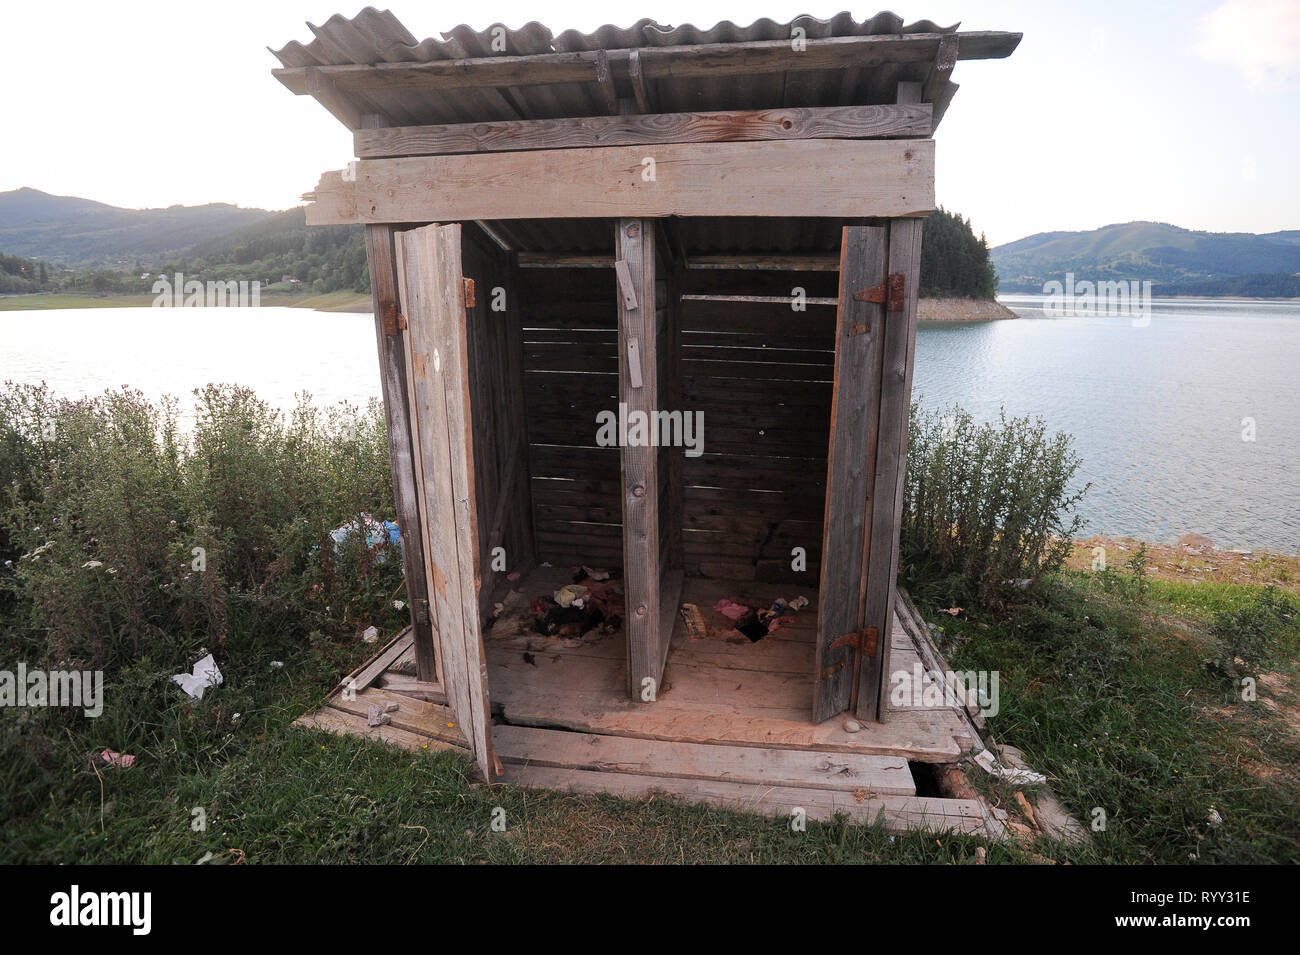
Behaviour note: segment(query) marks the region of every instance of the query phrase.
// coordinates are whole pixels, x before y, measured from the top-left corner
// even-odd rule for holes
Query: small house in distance
[[[670,27],[649,20],[591,31],[461,27],[419,42],[389,13],[368,8],[351,20],[336,16],[278,51],[277,78],[294,93],[312,96],[353,132],[356,160],[322,176],[307,205],[307,224],[364,224],[411,619],[410,628],[348,681],[308,723],[378,734],[397,743],[465,748],[486,781],[631,794],[660,790],[766,811],[850,814],[973,828],[985,823],[972,801],[918,796],[911,764],[952,762],[975,742],[962,706],[890,705],[888,676],[924,659],[895,604],[899,527],[915,337],[922,220],[934,210],[934,131],[952,102],[960,60],[1008,57],[1021,35],[903,22],[894,15]]]

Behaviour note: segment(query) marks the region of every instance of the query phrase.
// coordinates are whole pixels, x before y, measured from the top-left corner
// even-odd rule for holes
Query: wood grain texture
[[[627,444],[621,448],[622,518],[629,693],[633,699],[648,703],[657,696],[668,643],[660,628],[662,570],[659,528],[661,473],[657,448]],[[626,405],[628,416],[635,412],[652,415],[659,401],[658,358],[660,347],[655,305],[655,222],[647,219],[619,219],[615,224],[615,259],[623,264],[618,305],[618,340],[619,402]],[[649,680],[651,700],[643,699]],[[630,342],[637,342],[635,351],[628,348]],[[640,367],[634,370],[631,363],[635,359]]]
[[[305,211],[309,225],[543,218],[702,216],[895,217],[927,215],[934,210],[934,144],[932,140],[808,140],[781,142],[670,144],[650,148],[635,146],[359,160],[349,182],[340,171],[324,173]],[[654,180],[646,179],[644,159],[654,160]]]
[[[619,737],[839,753],[880,754],[931,762],[954,761],[971,743],[964,720],[952,709],[913,710],[900,713],[889,723],[867,722],[859,733],[848,733],[838,718],[814,725],[810,718],[812,699],[811,668],[817,611],[816,588],[748,581],[685,579],[681,598],[699,605],[714,628],[725,628],[725,619],[711,609],[724,596],[755,606],[767,606],[777,597],[810,596],[814,604],[793,616],[790,625],[756,643],[730,643],[721,637],[691,640],[677,614],[660,694],[652,706],[629,700],[625,666],[627,637],[621,632],[566,647],[533,632],[527,609],[500,617],[486,638],[493,703],[506,723]],[[538,568],[519,583],[523,595],[547,593],[565,578],[559,568]]]
[[[906,760],[901,757],[859,754],[828,755],[805,751],[646,740],[504,725],[493,732],[500,757],[506,763],[684,779],[708,779],[753,785],[797,787],[888,795],[915,795],[915,785]],[[504,780],[510,781],[512,773],[508,769]]]
[[[881,374],[878,448],[869,539],[868,578],[863,617],[866,626],[876,626],[881,634],[889,633],[893,623],[893,603],[895,598],[912,380],[914,368],[921,239],[921,220],[909,219],[890,222],[888,273],[905,275],[904,311],[886,314]],[[881,641],[882,652],[875,658],[864,658],[859,677],[857,712],[860,718],[888,720],[889,714],[884,686],[885,675],[889,673],[889,641]]]
[[[818,722],[850,708],[860,653],[842,639],[863,627],[862,603],[868,569],[864,539],[874,498],[873,493],[883,331],[883,306],[857,300],[854,295],[885,280],[887,230],[880,227],[848,227],[843,230],[832,408],[821,570],[821,602],[815,674],[814,717]]]
[[[371,280],[374,321],[396,512],[403,539],[402,546],[403,567],[411,622],[414,629],[417,671],[423,680],[439,680],[435,650],[434,623],[431,614],[424,562],[423,534],[420,515],[412,441],[411,416],[403,331],[391,336],[385,333],[384,315],[390,310],[400,312],[394,244],[394,230],[385,224],[366,227],[365,243]]]
[[[445,154],[682,143],[729,142],[810,139],[853,139],[927,137],[931,129],[931,106],[925,104],[669,113],[363,129],[353,132],[355,156],[362,159]]]
[[[408,350],[416,426],[419,434],[422,489],[431,530],[427,537],[430,591],[438,613],[443,684],[483,777],[490,781],[495,775],[486,674],[479,615],[481,581],[464,288],[459,225],[434,225],[401,234],[402,298],[408,305]]]
[[[668,794],[693,803],[705,803],[744,812],[787,818],[801,808],[809,819],[831,821],[841,814],[858,823],[870,823],[882,818],[885,825],[894,830],[917,829],[940,833],[948,831],[985,834],[983,817],[979,801],[912,796],[881,796],[833,790],[747,784],[711,779],[685,779],[538,766],[511,766],[505,781],[515,785],[584,793],[614,795],[630,799],[642,799],[655,794]]]

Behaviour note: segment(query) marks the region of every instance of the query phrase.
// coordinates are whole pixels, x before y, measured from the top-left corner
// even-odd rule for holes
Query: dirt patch
[[[1271,585],[1300,594],[1300,557],[1245,549],[1219,549],[1205,539],[1190,541],[1200,535],[1185,535],[1181,545],[1147,544],[1148,575],[1156,580],[1183,582],[1211,582],[1242,584]],[[1128,538],[1098,535],[1086,540],[1075,541],[1066,565],[1079,570],[1093,570],[1098,554],[1097,548],[1103,548],[1106,564],[1118,572],[1123,571],[1125,562],[1137,552],[1141,542]]]
[[[972,322],[1020,318],[1015,312],[996,301],[967,298],[921,298],[918,304],[918,320],[924,322],[932,321],[941,322]]]

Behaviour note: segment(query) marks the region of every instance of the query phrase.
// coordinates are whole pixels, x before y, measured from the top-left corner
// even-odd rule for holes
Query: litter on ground
[[[192,672],[172,675],[172,681],[176,683],[190,696],[195,699],[202,699],[204,693],[209,687],[220,686],[224,680],[212,654],[209,653],[194,664]]]

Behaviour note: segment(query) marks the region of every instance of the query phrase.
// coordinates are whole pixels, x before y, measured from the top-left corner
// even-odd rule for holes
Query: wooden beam
[[[881,217],[925,216],[935,210],[933,140],[802,140],[786,142],[675,144],[647,148],[630,146],[586,149],[362,160],[349,166],[347,181],[342,171],[324,173],[305,212],[308,225],[453,221],[531,218],[702,216]]]
[[[637,54],[644,79],[676,79],[757,73],[779,73],[871,66],[895,62],[933,61],[943,34],[886,34],[808,39],[805,50],[795,51],[788,39],[777,40],[639,48]],[[424,90],[537,85],[592,82],[599,51],[575,51],[521,56],[494,56],[449,60],[284,68],[271,71],[284,85],[297,94],[308,93],[307,76],[315,69],[343,92],[414,89]],[[1011,54],[1022,34],[987,31],[961,34],[963,59],[1001,58]],[[606,50],[610,65],[616,76],[628,76],[632,49]]]
[[[840,258],[834,255],[777,255],[755,254],[735,254],[731,255],[703,255],[690,257],[688,264],[689,269],[751,269],[793,271],[817,271],[834,272],[840,269]]]
[[[623,545],[629,692],[633,701],[652,702],[659,696],[668,636],[661,634],[661,573],[658,447],[628,442],[621,449]],[[615,222],[615,257],[627,274],[626,283],[619,283],[618,310],[619,400],[630,416],[634,411],[649,415],[651,421],[658,406],[658,341],[656,317],[655,222],[649,219],[625,218]]]
[[[628,69],[629,79],[633,88],[635,99],[638,109],[642,113],[652,113],[652,102],[649,90],[649,84],[644,75],[641,62],[639,49],[632,49],[629,54]]]
[[[608,112],[616,115],[619,111],[618,98],[609,63],[608,54],[604,49],[596,50],[595,77]]]
[[[959,41],[956,35],[945,35],[941,41],[933,64],[924,84],[922,97],[924,101],[934,102],[941,88],[951,82],[951,76],[959,55]]]
[[[919,103],[912,105],[855,106],[628,115],[366,129],[354,131],[354,153],[361,159],[424,155],[692,142],[729,142],[810,139],[854,139],[927,137],[931,127],[931,106]]]

